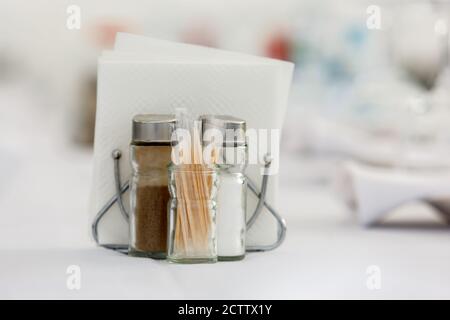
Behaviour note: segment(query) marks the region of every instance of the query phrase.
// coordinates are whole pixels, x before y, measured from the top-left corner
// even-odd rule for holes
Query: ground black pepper
[[[142,256],[154,258],[165,258],[167,251],[167,207],[169,200],[168,180],[167,167],[171,159],[171,151],[170,136],[164,128],[168,125],[161,116],[147,115],[134,117],[133,124],[133,137],[130,147],[130,155],[133,174],[131,181],[131,188],[130,241],[129,254],[133,256]],[[158,135],[158,130],[162,130],[161,136],[164,140]]]
[[[170,161],[171,148],[170,145],[150,145],[131,145],[131,155],[134,173],[132,178],[131,201],[132,213],[130,222],[131,224],[131,236],[130,255],[143,256],[147,256],[157,258],[164,258],[167,250],[167,206],[169,198],[167,171],[167,166]]]
[[[135,213],[135,241],[134,245],[135,249],[144,252],[166,252],[167,246],[167,205],[169,198],[169,194],[167,185],[159,186],[151,186],[143,185],[137,187],[136,194],[137,199]]]

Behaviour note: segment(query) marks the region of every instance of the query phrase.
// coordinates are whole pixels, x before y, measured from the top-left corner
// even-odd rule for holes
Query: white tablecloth
[[[92,246],[89,235],[89,222],[86,214],[91,176],[91,151],[68,147],[60,126],[47,117],[49,113],[33,109],[31,100],[23,99],[21,94],[2,93],[0,102],[15,106],[0,118],[3,139],[0,144],[0,213],[0,298],[115,298],[160,299],[169,298],[188,299],[371,298],[450,298],[450,236],[447,228],[435,222],[410,224],[398,224],[366,230],[357,226],[353,218],[326,187],[304,187],[299,181],[303,173],[310,174],[307,165],[289,156],[282,157],[280,210],[287,219],[288,231],[286,242],[274,252],[248,254],[244,261],[201,265],[172,265],[162,261],[129,257]],[[72,265],[80,266],[81,286],[79,290],[69,290],[67,268]],[[381,288],[369,290],[367,268],[372,265],[379,266]],[[412,206],[405,209],[410,217],[430,213],[421,206]],[[317,168],[319,164],[313,163],[310,167]]]

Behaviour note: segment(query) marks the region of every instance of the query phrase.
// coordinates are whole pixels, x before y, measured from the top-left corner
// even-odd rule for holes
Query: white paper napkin
[[[91,203],[91,219],[99,211],[104,204],[115,192],[111,154],[112,150],[117,148],[122,150],[121,169],[122,181],[129,180],[130,170],[128,151],[131,133],[131,120],[134,115],[140,113],[174,113],[176,107],[186,107],[194,114],[228,114],[247,120],[248,128],[281,129],[287,103],[293,68],[293,64],[281,61],[197,46],[175,43],[127,34],[118,34],[114,51],[105,52],[99,60],[98,79],[97,115],[94,154],[94,172]],[[128,243],[128,227],[115,205],[104,219],[99,229],[100,241],[107,243]],[[247,243],[251,245],[265,245],[276,241],[277,223],[265,210],[248,234]],[[275,174],[269,186],[268,198],[276,207],[277,177]],[[259,167],[251,165],[247,173],[255,180],[260,183]],[[249,214],[254,208],[257,200],[249,193]],[[127,196],[124,203],[128,204]]]
[[[348,182],[340,185],[347,190],[346,200],[350,203],[354,204],[358,217],[359,222],[365,226],[369,226],[381,221],[386,214],[401,205],[414,201],[427,201],[435,199],[450,199],[450,170],[428,171],[408,171],[404,169],[375,167],[351,162],[346,164],[342,175],[346,177],[343,181]]]

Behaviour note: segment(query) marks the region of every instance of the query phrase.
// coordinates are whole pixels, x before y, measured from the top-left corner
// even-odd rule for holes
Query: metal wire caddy
[[[256,207],[253,213],[248,220],[246,224],[247,230],[251,228],[261,213],[264,206],[270,213],[276,219],[278,228],[277,233],[277,239],[274,243],[267,245],[246,245],[246,252],[262,252],[276,249],[282,244],[285,239],[286,233],[286,222],[281,216],[266,200],[266,196],[269,179],[269,171],[272,161],[271,155],[266,154],[264,158],[264,173],[260,191],[256,185],[246,174],[247,182],[247,186],[250,190],[258,199]],[[126,254],[128,253],[128,244],[104,244],[99,242],[98,226],[102,219],[112,206],[117,203],[124,219],[128,222],[129,216],[123,203],[122,196],[130,187],[129,180],[122,184],[120,176],[119,162],[122,154],[120,150],[116,149],[111,154],[114,164],[115,195],[111,197],[99,211],[96,215],[91,226],[92,235],[97,245],[109,249]]]

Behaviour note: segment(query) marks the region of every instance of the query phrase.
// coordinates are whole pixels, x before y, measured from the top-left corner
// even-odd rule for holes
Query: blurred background
[[[338,228],[343,221],[355,224],[349,187],[340,173],[343,165],[349,161],[379,168],[395,168],[409,174],[450,170],[450,94],[449,33],[450,3],[446,1],[388,1],[276,0],[192,0],[188,1],[166,0],[74,0],[70,1],[34,0],[1,0],[0,6],[0,176],[1,248],[27,248],[37,246],[75,247],[89,245],[87,210],[91,178],[92,146],[95,119],[97,58],[102,50],[112,48],[116,31],[124,31],[164,39],[191,43],[293,61],[296,67],[282,141],[281,186],[281,206],[288,220],[317,219],[319,227],[331,223]],[[444,228],[445,222],[432,206],[421,206],[401,211],[409,218],[419,216],[421,221]],[[80,7],[81,29],[71,29],[66,26],[70,4]],[[291,200],[300,194],[300,208]]]

